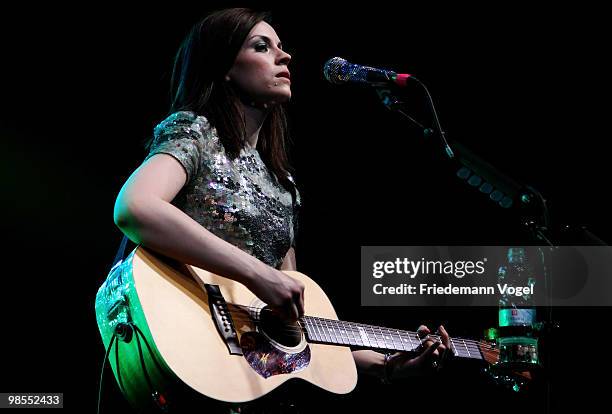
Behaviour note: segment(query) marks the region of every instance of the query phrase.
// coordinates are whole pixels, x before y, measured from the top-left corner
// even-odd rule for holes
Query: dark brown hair
[[[180,46],[175,58],[171,82],[171,104],[170,113],[178,111],[191,111],[199,115],[204,115],[216,129],[228,155],[233,158],[237,156],[246,143],[245,119],[238,106],[239,97],[238,92],[224,77],[231,68],[247,36],[254,26],[262,21],[271,22],[270,13],[259,12],[244,8],[233,8],[213,12],[193,26]],[[270,111],[260,131],[257,146],[263,161],[285,187],[293,192],[293,185],[289,182],[287,177],[291,170],[288,160],[285,144],[287,136],[287,122],[285,112],[282,106],[276,104]]]

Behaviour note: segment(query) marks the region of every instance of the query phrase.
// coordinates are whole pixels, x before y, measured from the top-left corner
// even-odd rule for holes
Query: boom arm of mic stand
[[[551,231],[547,204],[545,199],[540,192],[531,186],[521,184],[504,174],[462,145],[453,141],[449,145],[440,126],[431,97],[427,91],[429,105],[432,112],[451,163],[455,163],[456,175],[472,186],[477,188],[502,207],[507,209],[514,208],[518,211],[522,224],[531,234],[535,239],[541,241],[550,246],[563,242],[563,238],[572,237],[582,244],[601,245],[608,245],[606,243],[584,227],[576,228],[565,226],[561,229],[556,244],[550,235]],[[374,88],[382,102],[388,109],[399,113],[422,130],[425,138],[431,137],[434,133],[432,129],[425,126],[404,111],[403,102],[393,94],[387,85],[382,84]],[[427,92],[426,85],[414,78],[419,82]]]
[[[452,141],[452,150],[442,130],[430,96],[427,91],[431,110],[434,114],[435,121],[451,163],[455,164],[456,175],[471,186],[478,188],[480,192],[485,194],[503,208],[509,209],[513,208],[517,210],[523,226],[530,231],[535,238],[549,245],[553,245],[547,234],[549,222],[548,211],[545,200],[541,193],[532,187],[520,184],[504,174],[459,143]],[[404,103],[394,95],[386,85],[374,88],[382,102],[388,109],[399,113],[423,130],[424,136],[428,137],[433,134],[433,130],[426,127],[408,114],[403,109]],[[426,87],[419,81],[426,91]]]

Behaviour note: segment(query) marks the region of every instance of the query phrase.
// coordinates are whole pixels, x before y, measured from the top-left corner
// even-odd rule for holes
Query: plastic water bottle
[[[535,288],[536,278],[532,267],[529,262],[524,248],[509,248],[507,255],[507,262],[498,268],[498,284],[524,290],[520,296],[507,289],[505,294],[501,295],[499,302],[499,332],[498,343],[500,351],[499,366],[513,369],[520,368],[528,368],[538,363],[538,353],[537,340],[534,336],[534,326],[536,322],[536,311],[533,293]]]
[[[531,327],[536,321],[536,311],[534,305],[533,295],[530,293],[524,293],[520,296],[510,293],[506,289],[506,293],[501,296],[499,302],[499,327]],[[531,267],[527,259],[524,248],[509,248],[507,256],[507,264],[500,267],[498,273],[498,281],[501,286],[505,284],[517,288],[535,287],[536,280]]]

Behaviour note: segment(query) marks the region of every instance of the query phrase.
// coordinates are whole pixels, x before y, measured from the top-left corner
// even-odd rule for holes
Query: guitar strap
[[[117,263],[124,259],[126,246],[129,240],[127,236],[124,235],[119,247],[117,251],[114,259],[112,263],[111,269],[115,267]]]

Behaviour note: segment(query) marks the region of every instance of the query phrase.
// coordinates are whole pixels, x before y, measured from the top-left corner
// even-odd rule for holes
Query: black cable
[[[451,148],[446,139],[446,134],[441,125],[439,119],[434,103],[433,99],[426,85],[417,78],[413,76],[409,79],[412,79],[419,83],[423,88],[427,96],[427,100],[428,104],[433,116],[435,126],[445,148],[445,150],[449,158],[454,158],[454,153]]]
[[[110,341],[109,346],[106,351],[102,366],[99,384],[99,389],[97,405],[97,414],[100,414],[100,407],[103,385],[104,369],[114,342],[117,338],[115,333],[113,335]]]
[[[173,379],[171,375],[163,368],[153,352],[150,345],[149,344],[144,335],[140,329],[140,328],[133,324],[132,326],[135,331],[137,336],[139,335],[142,337],[143,341],[146,346],[150,356],[152,360],[161,374],[165,376],[168,379]]]
[[[153,394],[154,390],[151,379],[149,375],[143,355],[142,348],[139,335],[136,335],[137,347],[138,347],[139,357],[145,378],[146,381],[149,388],[150,393]]]
[[[150,346],[141,330],[136,325],[129,323],[130,327],[134,329],[136,333],[136,341],[138,349],[139,357],[144,376],[150,392],[153,396],[154,388],[143,355],[143,349],[140,340],[141,336],[151,357],[158,370],[167,378],[172,378],[163,368],[160,363],[154,355]],[[119,362],[119,339],[116,333],[114,333],[105,354],[104,360],[102,366],[102,370],[100,378],[100,385],[99,389],[97,414],[100,414],[100,407],[103,384],[104,369],[110,353],[114,343],[115,347],[115,353],[117,372],[118,385],[123,394],[126,395],[122,380],[120,373]]]
[[[119,348],[119,341],[116,342],[115,351],[116,371],[116,375],[118,380],[118,384],[120,388],[120,389],[124,394],[125,396],[125,390],[123,384],[121,375],[120,371]]]

